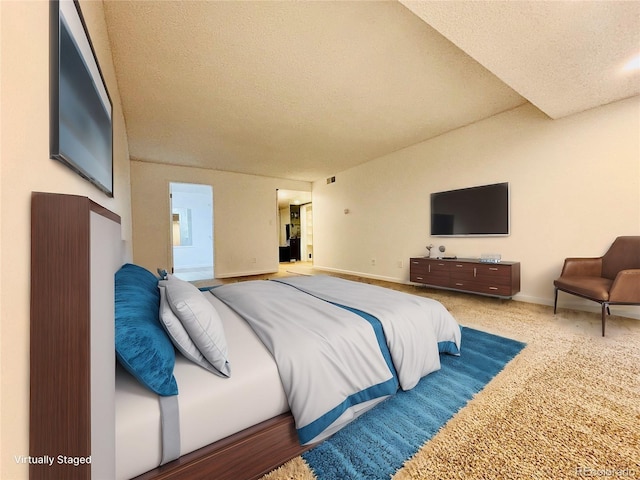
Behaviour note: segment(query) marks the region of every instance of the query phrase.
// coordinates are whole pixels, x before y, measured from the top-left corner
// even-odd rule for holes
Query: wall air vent
[[[336,179],[336,177],[334,176],[330,177],[329,176],[326,180],[327,185],[328,184],[335,183]]]

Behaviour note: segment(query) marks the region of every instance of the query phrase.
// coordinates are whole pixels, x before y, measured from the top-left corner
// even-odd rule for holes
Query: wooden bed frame
[[[207,446],[135,478],[135,480],[199,480],[255,480],[289,460],[308,450],[310,446],[301,446],[298,440],[293,418],[289,412],[273,418]]]
[[[59,454],[81,459],[92,456],[92,464],[29,464],[30,479],[102,479],[105,471],[115,471],[115,407],[108,394],[115,392],[115,349],[104,343],[113,342],[113,322],[104,321],[96,325],[96,316],[105,315],[105,305],[99,305],[99,315],[95,315],[95,290],[105,291],[105,302],[113,305],[113,278],[122,261],[119,217],[86,197],[33,192],[32,197],[30,368],[30,421],[29,454],[33,457],[48,456],[55,460]],[[256,479],[310,448],[300,445],[291,414],[286,413],[249,428],[139,476],[135,480],[186,479],[246,480]],[[97,264],[91,254],[92,249],[98,252]],[[111,234],[110,241],[104,233],[104,227]],[[91,382],[98,374],[101,382]],[[107,287],[93,285],[102,281]],[[106,317],[114,319],[112,310]],[[107,325],[107,331],[97,331]],[[103,364],[106,370],[96,370]]]

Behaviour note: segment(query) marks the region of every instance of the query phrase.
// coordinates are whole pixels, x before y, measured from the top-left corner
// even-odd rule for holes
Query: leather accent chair
[[[610,314],[609,305],[640,305],[640,236],[621,236],[616,239],[608,250],[601,258],[566,258],[560,277],[554,281],[555,290],[554,315],[557,309],[558,290],[597,302],[601,304],[602,318],[602,336],[605,336],[605,311]]]

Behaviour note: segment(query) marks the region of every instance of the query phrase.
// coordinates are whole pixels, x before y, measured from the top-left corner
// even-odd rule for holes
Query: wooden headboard
[[[122,263],[120,217],[85,197],[33,192],[31,210],[31,303],[30,336],[30,402],[29,453],[31,457],[42,458],[43,464],[31,463],[29,472],[32,479],[62,479],[115,478],[115,425],[114,274]]]

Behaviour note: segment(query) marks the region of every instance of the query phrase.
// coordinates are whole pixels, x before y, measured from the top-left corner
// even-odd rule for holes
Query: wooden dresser
[[[420,257],[410,258],[410,281],[434,287],[504,298],[510,298],[520,291],[520,262],[503,261],[499,263],[485,263],[475,259],[436,259]]]

